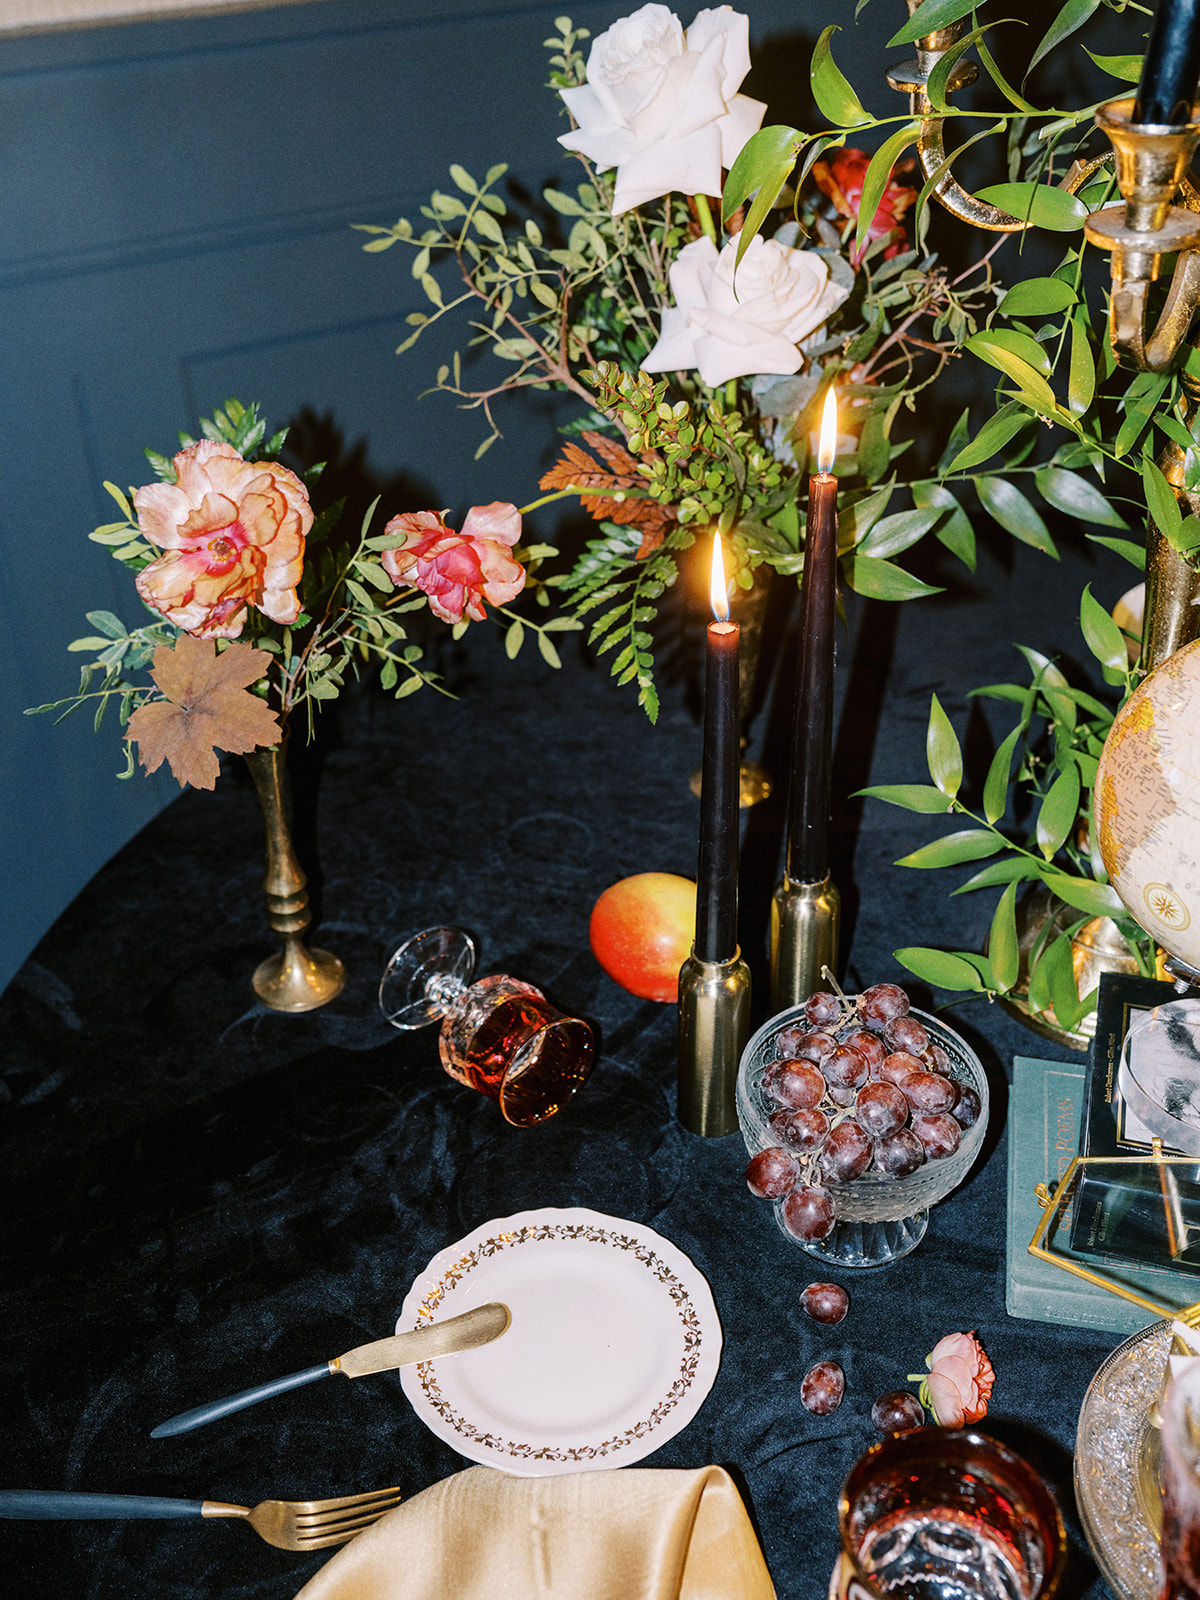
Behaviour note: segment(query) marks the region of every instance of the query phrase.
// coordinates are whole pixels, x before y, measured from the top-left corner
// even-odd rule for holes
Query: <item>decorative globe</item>
[[[1112,886],[1135,921],[1168,952],[1193,968],[1200,967],[1200,643],[1199,639],[1176,652],[1150,674],[1118,712],[1099,759],[1094,788],[1093,815],[1101,856]]]

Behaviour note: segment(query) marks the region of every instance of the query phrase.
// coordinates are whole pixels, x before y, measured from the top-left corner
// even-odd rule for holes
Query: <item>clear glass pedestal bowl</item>
[[[832,1231],[821,1241],[801,1241],[785,1227],[781,1200],[760,1202],[772,1205],[779,1229],[789,1241],[813,1256],[840,1267],[865,1268],[885,1265],[915,1250],[927,1230],[930,1208],[948,1195],[965,1178],[982,1145],[988,1118],[989,1098],[987,1078],[977,1055],[958,1034],[934,1017],[913,1007],[909,1014],[919,1021],[947,1056],[946,1074],[973,1088],[981,1100],[978,1119],[964,1131],[958,1149],[949,1156],[929,1161],[905,1177],[893,1177],[871,1170],[851,1182],[829,1186],[836,1200],[836,1219]],[[769,1019],[748,1042],[740,1063],[736,1088],[737,1113],[746,1148],[751,1156],[781,1142],[767,1119],[778,1108],[764,1093],[761,1080],[768,1065],[777,1058],[776,1039],[784,1029],[804,1021],[804,1007],[795,1006]]]

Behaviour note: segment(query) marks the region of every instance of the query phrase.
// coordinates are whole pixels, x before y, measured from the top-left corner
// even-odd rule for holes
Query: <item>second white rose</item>
[[[734,378],[762,374],[788,375],[800,371],[804,358],[800,343],[814,335],[845,299],[848,291],[832,282],[826,262],[815,252],[756,237],[748,247],[734,277],[737,238],[730,239],[719,252],[712,240],[705,236],[684,247],[670,268],[669,279],[675,305],[664,311],[659,339],[641,366],[650,373],[696,369],[704,383],[715,388]]]

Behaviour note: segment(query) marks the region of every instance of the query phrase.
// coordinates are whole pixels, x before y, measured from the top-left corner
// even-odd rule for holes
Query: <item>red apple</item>
[[[695,928],[696,884],[687,878],[663,872],[643,872],[618,881],[601,894],[592,911],[589,929],[590,946],[603,969],[617,984],[640,998],[666,1002],[677,1002],[679,970],[691,952]]]

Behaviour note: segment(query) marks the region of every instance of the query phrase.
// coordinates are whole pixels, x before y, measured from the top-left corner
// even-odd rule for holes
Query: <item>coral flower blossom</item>
[[[384,528],[388,535],[404,535],[404,545],[382,552],[382,564],[397,586],[411,584],[426,593],[433,613],[446,622],[458,623],[466,616],[479,621],[486,617],[484,602],[501,607],[515,598],[524,586],[526,573],[509,552],[520,536],[522,518],[513,503],[495,502],[469,510],[460,533],[446,525],[444,512],[406,512],[393,517]]]
[[[296,586],[300,580],[306,537],[314,519],[307,492],[297,475],[275,462],[247,462],[230,444],[205,439],[189,446],[174,457],[176,483],[161,482],[137,490],[133,499],[142,533],[165,552],[137,575],[136,586],[143,600],[185,632],[199,639],[235,638],[242,632],[247,606],[252,604],[276,622],[295,623],[300,609]]]
[[[854,220],[858,218],[864,181],[871,157],[865,152],[849,146],[831,152],[813,165],[813,177],[821,191],[830,199],[841,216]],[[884,252],[884,259],[889,259],[900,253],[907,243],[903,216],[915,199],[915,192],[911,187],[897,182],[893,168],[863,244],[852,249],[851,258],[854,266],[860,263],[870,242],[886,236],[890,241]]]
[[[986,1413],[995,1378],[993,1367],[974,1333],[957,1332],[941,1339],[926,1359],[929,1372],[922,1384],[922,1394],[939,1424],[953,1428],[979,1421]]]

